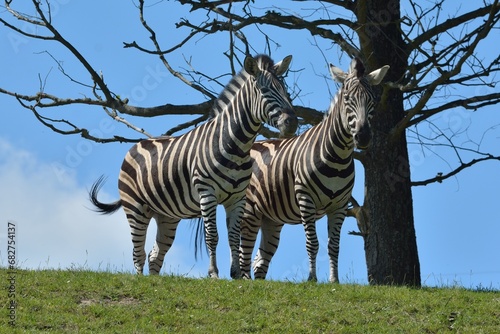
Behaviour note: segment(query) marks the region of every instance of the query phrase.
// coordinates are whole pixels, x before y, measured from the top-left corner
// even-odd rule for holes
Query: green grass
[[[35,332],[48,331],[55,332],[138,333],[160,332],[187,333],[444,333],[448,332],[465,333],[497,333],[500,329],[500,292],[485,289],[474,291],[458,288],[430,288],[416,289],[401,287],[276,282],[268,281],[194,279],[176,276],[138,276],[131,274],[87,271],[83,270],[43,270],[39,271],[17,270],[15,281],[17,309],[14,331],[8,325],[9,277],[7,269],[0,269],[0,275],[3,288],[0,297],[2,307],[0,332]]]

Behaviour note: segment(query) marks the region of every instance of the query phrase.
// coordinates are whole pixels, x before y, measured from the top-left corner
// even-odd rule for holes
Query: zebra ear
[[[385,76],[390,67],[389,65],[385,65],[385,66],[373,71],[369,74],[366,77],[369,84],[374,86],[380,84],[380,83]]]
[[[255,77],[257,77],[261,71],[256,60],[252,57],[247,55],[244,61],[244,68],[246,72]]]
[[[331,77],[332,75],[333,80],[338,82],[343,83],[346,77],[347,77],[347,73],[346,73],[341,69],[331,64],[329,66]]]
[[[284,74],[288,69],[292,59],[292,55],[288,55],[281,61],[274,65],[274,69],[277,76],[280,76]]]

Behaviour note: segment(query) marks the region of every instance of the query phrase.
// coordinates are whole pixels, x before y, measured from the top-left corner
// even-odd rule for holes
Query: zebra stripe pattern
[[[316,280],[316,258],[319,246],[316,230],[315,222],[324,215],[328,215],[328,252],[330,259],[330,281],[338,282],[338,257],[341,226],[345,217],[354,182],[354,164],[352,155],[354,148],[363,149],[367,148],[371,139],[370,119],[375,105],[375,97],[371,87],[380,83],[390,66],[385,66],[366,75],[364,66],[359,59],[353,59],[348,74],[330,64],[330,71],[333,79],[344,84],[333,99],[325,119],[320,123],[297,137],[286,139],[257,142],[252,146],[253,173],[246,194],[247,200],[241,227],[240,265],[243,277],[250,278],[251,257],[257,235],[260,227],[261,233],[261,243],[253,263],[254,277],[265,279],[269,264],[278,247],[282,227],[286,224],[303,224],[306,236],[306,248],[309,259],[309,280]]]
[[[250,149],[264,121],[278,128],[283,136],[289,136],[295,132],[298,122],[280,77],[286,72],[291,61],[291,55],[276,64],[267,56],[262,55],[255,58],[246,57],[243,70],[230,81],[214,104],[212,114],[217,116],[180,137],[163,137],[141,141],[130,149],[123,162],[118,181],[120,200],[110,204],[102,203],[97,200],[97,194],[103,183],[103,178],[96,181],[89,192],[91,201],[100,213],[111,213],[123,206],[131,229],[134,265],[137,273],[143,273],[146,256],[145,249],[146,230],[151,219],[155,218],[157,225],[156,241],[148,257],[150,274],[159,274],[165,255],[173,243],[179,221],[185,218],[203,217],[206,242],[210,258],[209,276],[218,277],[216,258],[216,248],[218,241],[216,222],[216,206],[221,203],[226,209],[231,259],[231,278],[240,277],[239,262],[240,221],[245,203],[244,196],[251,174]]]

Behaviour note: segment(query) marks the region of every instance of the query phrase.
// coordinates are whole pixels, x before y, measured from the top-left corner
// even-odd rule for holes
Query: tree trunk
[[[395,138],[390,135],[391,131],[404,115],[403,92],[393,89],[383,92],[381,102],[372,121],[373,140],[364,160],[366,193],[363,206],[369,217],[367,233],[364,237],[369,284],[389,284],[421,286],[420,270],[414,225],[409,163],[406,138],[404,132]],[[395,82],[402,77],[408,67],[408,57],[401,34],[399,0],[366,0],[358,2],[357,18],[364,28],[360,33],[361,52],[366,59],[367,66],[369,71],[387,64],[391,65],[386,80]]]
[[[391,284],[420,286],[420,270],[414,225],[412,198],[406,139],[404,134],[394,142],[387,142],[387,135],[382,132],[384,128],[388,128],[388,119],[377,121],[376,129],[378,133],[374,138],[373,145],[369,153],[369,158],[365,166],[365,180],[366,194],[364,206],[368,213],[369,219],[368,232],[365,236],[365,250],[368,273],[368,279],[371,284]],[[396,106],[386,111],[396,112]]]

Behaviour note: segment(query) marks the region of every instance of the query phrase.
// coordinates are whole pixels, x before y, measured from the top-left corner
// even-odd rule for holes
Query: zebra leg
[[[164,259],[165,255],[173,244],[175,237],[177,227],[179,223],[179,220],[175,221],[170,221],[164,217],[160,216],[156,217],[157,223],[157,228],[156,241],[153,248],[149,254],[149,273],[152,275],[158,275],[161,269]]]
[[[333,283],[339,283],[338,270],[338,261],[340,241],[340,235],[341,229],[345,216],[345,210],[341,210],[336,212],[335,212],[328,215],[328,253],[330,261],[330,275],[329,280]]]
[[[205,233],[205,239],[209,254],[209,263],[208,276],[214,278],[218,278],[218,270],[216,256],[216,250],[218,243],[218,235],[216,221],[216,211],[217,203],[216,198],[213,194],[205,192],[201,193],[200,191],[200,206],[203,219],[204,223]]]
[[[316,214],[316,207],[314,202],[310,196],[304,192],[300,188],[296,188],[297,200],[299,204],[299,208],[301,216],[302,223],[305,230],[306,242],[306,250],[308,254],[309,260],[309,274],[308,281],[317,281],[316,268],[316,261],[317,255],[319,248],[319,244],[316,231],[316,222],[315,218]]]
[[[250,203],[247,201],[241,223],[241,229],[240,262],[241,276],[245,279],[251,279],[250,270],[252,253],[254,248],[258,232],[261,224],[262,214],[253,210],[253,203]]]
[[[227,220],[226,221],[228,234],[228,238],[231,255],[230,270],[230,274],[232,279],[238,279],[242,277],[240,268],[239,263],[239,252],[241,229],[241,221],[245,204],[245,197],[244,197],[232,205],[225,207]]]
[[[124,205],[124,210],[130,226],[133,246],[133,261],[137,274],[143,274],[143,270],[146,258],[145,248],[146,234],[149,223],[152,217],[152,215],[149,209],[146,205],[137,205],[137,207],[129,207]]]
[[[277,249],[279,244],[280,236],[281,231],[284,224],[280,223],[275,223],[268,219],[264,219],[262,222],[261,231],[261,240],[259,249],[254,260],[253,266],[255,279],[265,279],[267,274],[270,262],[275,253]]]
[[[309,274],[308,281],[317,281],[316,270],[316,261],[317,255],[319,248],[319,244],[316,231],[315,219],[311,219],[303,223],[305,231],[306,237],[306,249],[308,254],[309,260]]]

